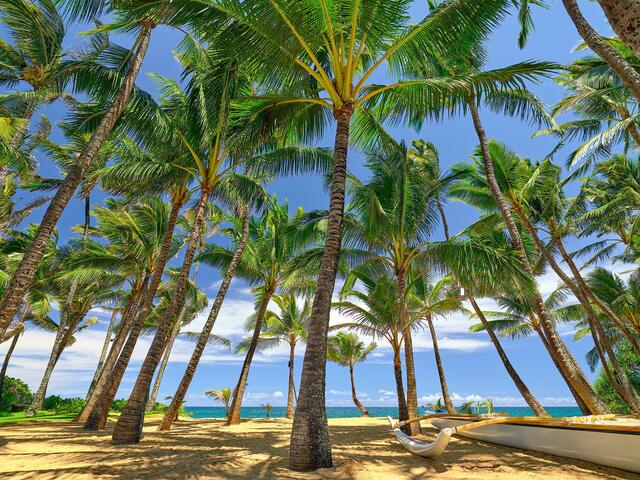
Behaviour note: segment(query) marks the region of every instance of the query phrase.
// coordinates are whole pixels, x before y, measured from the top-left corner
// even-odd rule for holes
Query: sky
[[[468,333],[472,321],[462,313],[436,320],[437,334],[449,387],[455,403],[490,397],[497,406],[525,406],[485,333]],[[535,29],[525,49],[518,49],[516,41],[519,26],[513,14],[491,35],[487,68],[495,68],[530,59],[548,60],[566,64],[579,57],[572,51],[580,40],[561,3],[552,1],[549,9],[535,9],[534,14]],[[64,352],[51,378],[48,393],[70,397],[84,396],[96,365],[109,320],[109,312],[93,310],[101,322],[77,335],[78,341]],[[505,340],[501,342],[510,359],[531,390],[545,406],[575,405],[573,400],[538,339]],[[469,118],[457,117],[435,124],[426,124],[420,132],[400,127],[389,129],[396,139],[409,141],[419,138],[435,142],[444,168],[467,159],[478,143]],[[268,401],[277,406],[286,404],[288,349],[284,346],[255,355],[243,404],[251,407]],[[213,404],[202,392],[213,388],[234,387],[244,357],[221,347],[208,347],[186,397],[187,406],[204,406]],[[365,362],[356,366],[356,383],[360,399],[367,406],[395,406],[396,400],[390,348],[382,340]],[[29,327],[16,346],[7,375],[23,379],[36,391],[53,344],[53,334]],[[486,133],[528,158],[542,158],[554,148],[555,140],[549,137],[530,138],[534,129],[520,121],[481,111]],[[156,87],[147,74],[155,72],[176,78],[180,70],[171,53],[182,35],[165,27],[157,27],[137,85],[155,95]],[[268,189],[282,200],[288,200],[292,212],[301,205],[306,211],[328,207],[328,196],[318,176],[296,176],[274,181]],[[225,301],[213,332],[228,337],[235,343],[244,336],[243,325],[255,306],[248,285],[236,279]],[[421,404],[441,397],[429,331],[417,332],[414,341],[418,394]],[[192,351],[193,343],[177,337],[160,390],[159,400],[173,394]],[[327,369],[327,406],[352,406],[348,370],[330,362]],[[140,339],[118,394],[118,398],[127,398],[152,337],[146,336]],[[452,233],[461,230],[477,218],[476,210],[459,203],[452,203],[445,206]],[[82,203],[75,198],[64,213],[58,225],[62,241],[69,238],[69,228],[82,222]],[[561,335],[591,379],[593,375],[585,365],[584,354],[591,346],[589,339],[574,343],[572,327],[561,327]],[[206,292],[211,304],[219,286],[220,274],[214,269],[203,265],[197,282]],[[581,6],[586,16],[601,34],[610,35],[610,29],[597,3],[582,1]],[[531,88],[549,106],[562,96],[561,88],[549,80]],[[349,153],[349,169],[363,179],[367,176],[363,155],[352,148]],[[559,283],[552,271],[538,279],[542,294],[549,294]],[[81,40],[81,26],[71,26],[64,44],[67,49],[76,48]],[[41,109],[53,123],[64,118],[65,112],[61,103]],[[43,176],[59,176],[58,169],[48,159],[37,157]],[[418,1],[412,7],[412,16],[416,21],[426,14],[426,2]],[[202,328],[208,312],[206,308],[187,329],[194,332]],[[296,383],[299,379],[304,345],[298,347],[295,360]],[[571,144],[556,156],[557,163],[563,163],[571,148]],[[334,134],[330,130],[319,144],[330,146]],[[37,223],[42,214],[42,209],[30,216],[29,221]],[[116,37],[118,43],[131,45],[131,37]],[[99,191],[92,200],[100,203],[106,196]],[[491,301],[483,300],[480,307],[493,308]],[[339,314],[333,312],[332,323],[340,322]],[[439,229],[433,236],[433,240],[443,239]],[[54,132],[53,139],[63,142],[59,132]],[[621,272],[625,266],[613,265],[614,270]],[[2,356],[8,347],[6,342],[0,348]]]

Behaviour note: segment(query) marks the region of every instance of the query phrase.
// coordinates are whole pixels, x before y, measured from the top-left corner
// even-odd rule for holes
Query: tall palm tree
[[[113,287],[119,284],[121,280],[118,275],[112,275],[107,272],[87,280],[76,282],[77,290],[72,303],[67,303],[66,298],[70,284],[75,282],[72,277],[76,274],[73,270],[67,272],[63,271],[59,273],[61,280],[52,282],[56,292],[55,297],[60,306],[59,319],[56,325],[56,333],[50,357],[46,367],[39,387],[34,396],[31,404],[26,411],[25,416],[34,416],[42,407],[51,375],[60,357],[65,349],[76,341],[75,335],[98,322],[96,317],[86,317],[87,313],[94,307],[98,306],[104,301],[109,299],[113,293]],[[54,322],[51,318],[45,318],[43,322]],[[64,277],[71,277],[71,281],[65,280]]]
[[[355,363],[364,361],[370,352],[374,350],[377,346],[374,342],[367,346],[358,338],[357,334],[353,333],[338,332],[335,336],[329,337],[327,342],[328,346],[327,358],[332,361],[349,368],[352,397],[353,402],[363,415],[368,417],[369,415],[366,409],[357,398],[354,376],[354,367]]]
[[[240,423],[240,410],[252,360],[258,345],[264,322],[267,309],[272,297],[278,289],[295,289],[300,282],[304,282],[307,272],[300,268],[300,256],[303,252],[304,248],[319,237],[319,232],[314,228],[294,229],[304,214],[300,208],[293,217],[289,216],[288,204],[278,204],[274,201],[260,217],[251,219],[249,226],[249,235],[245,252],[239,262],[236,275],[252,284],[256,302],[255,323],[252,336],[247,348],[245,358],[233,396],[227,425]],[[212,249],[202,255],[203,261],[213,266],[224,265],[229,261],[228,253],[217,249]]]
[[[193,377],[211,333],[220,310],[247,244],[249,232],[248,208],[241,208],[241,232],[238,237],[237,229],[224,229],[223,232],[234,236],[237,243],[235,251],[232,255],[231,260],[224,274],[222,282],[204,326],[197,339],[195,347],[182,379],[162,420],[158,427],[160,431],[169,429],[177,415]]]
[[[434,350],[434,355],[438,372],[445,407],[448,413],[456,413],[453,405],[446,380],[438,343],[434,321],[435,317],[442,317],[455,312],[465,311],[462,305],[462,297],[452,277],[447,276],[432,283],[428,275],[412,275],[416,278],[410,280],[410,292],[409,307],[415,316],[427,322]]]
[[[441,205],[439,192],[445,189],[455,179],[455,175],[445,174],[433,169],[434,163],[424,156],[424,148],[417,152],[402,145],[390,144],[386,149],[382,149],[371,155],[367,164],[372,173],[371,178],[366,183],[349,176],[349,191],[352,198],[347,210],[348,222],[345,227],[345,243],[349,246],[360,247],[370,254],[368,261],[382,264],[395,277],[398,284],[398,296],[397,305],[400,317],[406,320],[407,325],[403,333],[407,382],[407,404],[409,418],[419,416],[414,363],[413,346],[406,302],[408,276],[411,269],[422,260],[422,247],[438,223]],[[419,423],[412,423],[409,428],[413,434],[419,433]]]
[[[331,4],[323,0],[306,4],[302,9],[296,0],[253,0],[225,5],[230,20],[224,29],[213,30],[206,20],[193,15],[196,8],[188,4],[171,18],[191,24],[205,36],[245,61],[255,73],[259,86],[258,94],[243,104],[248,119],[256,120],[255,134],[282,129],[284,138],[301,136],[310,139],[321,134],[331,117],[335,120],[336,129],[326,246],[319,277],[313,310],[290,449],[290,467],[298,471],[332,466],[326,415],[323,403],[325,382],[326,340],[341,241],[348,145],[351,138],[372,142],[384,135],[370,109],[379,104],[398,105],[396,118],[405,119],[405,110],[409,105],[425,113],[434,105],[452,105],[451,98],[461,94],[477,80],[473,75],[460,78],[417,76],[416,71],[427,72],[435,57],[455,55],[471,46],[503,16],[510,2],[503,0],[491,0],[480,3],[469,0],[458,0],[448,3],[416,24],[408,24],[410,3],[403,1],[392,2],[347,0]],[[372,74],[385,68],[393,73],[394,80],[385,86],[372,83]],[[482,79],[483,88],[491,89],[503,81],[507,83],[520,76],[520,71],[508,76]],[[400,95],[408,102],[397,102]]]
[[[164,262],[181,248],[180,242],[167,238],[166,230],[173,227],[169,224],[171,214],[169,205],[157,198],[153,198],[132,204],[125,202],[107,201],[107,207],[94,207],[94,216],[99,220],[93,233],[111,240],[106,247],[95,245],[85,250],[78,263],[88,270],[106,268],[123,273],[131,285],[129,297],[122,313],[120,325],[109,355],[103,367],[103,373],[97,381],[94,390],[82,412],[76,417],[76,421],[86,422],[84,428],[90,430],[103,427],[108,411],[129,361],[143,327],[143,321],[137,312],[150,286],[150,280],[155,278],[158,265],[165,255]]]
[[[289,346],[288,372],[289,370],[287,402],[285,417],[292,419],[295,412],[294,399],[295,393],[294,366],[295,350],[298,343],[306,341],[308,321],[311,311],[311,300],[306,296],[301,306],[293,293],[281,293],[273,296],[272,301],[278,306],[279,312],[267,310],[258,343],[258,348],[263,349],[274,348],[284,343]],[[246,351],[250,344],[252,338],[245,338],[237,345],[236,352]],[[251,316],[247,325],[247,330],[254,330],[257,317]]]
[[[389,344],[393,353],[393,365],[397,396],[399,415],[408,418],[406,400],[403,381],[401,355],[403,340],[403,324],[397,308],[397,282],[391,277],[370,272],[367,268],[359,267],[351,275],[352,282],[345,283],[345,287],[341,293],[342,301],[334,303],[334,307],[351,318],[353,322],[336,325],[331,328],[349,328],[374,338],[384,338]],[[356,279],[363,285],[364,291],[358,288],[352,288]]]
[[[44,254],[44,248],[60,217],[99,151],[101,146],[110,134],[127,103],[134,89],[134,85],[149,44],[150,37],[155,24],[144,18],[137,18],[133,14],[138,2],[110,2],[109,7],[117,14],[122,15],[117,26],[130,31],[132,24],[140,28],[135,45],[135,50],[131,54],[130,61],[121,63],[118,68],[107,73],[101,72],[102,78],[109,74],[115,74],[117,79],[110,78],[113,82],[109,86],[115,88],[107,94],[110,104],[75,163],[68,171],[64,181],[54,195],[45,212],[34,240],[8,284],[0,301],[0,331],[3,332],[19,307],[22,298],[33,280],[33,275]],[[74,70],[75,66],[70,66],[69,70],[74,78],[74,87],[96,92],[96,74],[100,69],[92,69],[93,75],[87,75],[87,69]],[[76,0],[68,0],[68,4],[76,17],[91,18],[100,10],[102,2],[80,2]]]
[[[625,395],[629,402],[640,409],[640,399],[632,388],[625,373],[616,367],[615,354],[606,339],[605,331],[593,307],[601,308],[616,323],[624,326],[614,312],[591,292],[574,261],[565,249],[564,238],[574,231],[573,225],[574,211],[581,209],[581,200],[568,202],[564,195],[559,177],[560,168],[554,167],[547,159],[535,168],[529,162],[522,159],[503,145],[496,142],[490,142],[489,149],[491,157],[501,174],[498,186],[504,194],[504,198],[533,240],[537,249],[558,276],[577,298],[585,309],[592,328],[591,334],[601,338],[593,340],[598,345],[602,345],[601,354],[607,356],[619,372],[619,383],[614,383]],[[566,274],[556,260],[550,249],[540,237],[535,224],[541,222],[551,235],[551,242],[556,245],[563,260],[570,268],[573,278]],[[485,182],[485,175],[481,172],[476,172],[475,186]],[[481,171],[483,163],[477,160],[476,165]],[[468,198],[475,196],[472,191]]]

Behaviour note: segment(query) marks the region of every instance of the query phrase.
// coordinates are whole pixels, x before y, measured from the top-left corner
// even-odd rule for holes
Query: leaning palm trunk
[[[407,393],[407,410],[408,418],[415,418],[419,416],[415,370],[411,328],[408,323],[405,299],[406,281],[405,271],[398,271],[396,274],[398,286],[398,318],[402,319],[402,332],[404,340],[405,363],[406,371]],[[421,428],[419,422],[415,422],[408,425],[410,435],[416,435],[421,433]]]
[[[9,362],[13,352],[19,339],[20,333],[14,334],[9,348],[6,353],[3,361],[2,368],[0,371],[0,400],[1,402],[4,381],[8,367]]]
[[[635,413],[640,413],[640,398],[630,382],[626,374],[619,364],[600,321],[592,307],[590,299],[595,297],[584,280],[579,270],[565,249],[562,238],[557,237],[557,243],[560,253],[574,275],[573,280],[565,273],[539,237],[535,228],[518,206],[515,210],[539,250],[552,268],[576,297],[585,310],[591,334],[603,367],[617,393],[624,399]],[[608,311],[613,318],[609,317],[618,324],[622,324],[621,320],[607,307]],[[607,366],[607,356],[614,371],[613,375]],[[551,229],[552,235],[554,231],[553,225]]]
[[[565,375],[561,367],[556,353],[551,347],[548,342],[544,333],[539,326],[534,325],[533,327],[536,332],[541,340],[544,346],[557,369],[560,374],[565,382],[575,400],[583,415],[589,415],[590,412],[586,405],[575,391]]]
[[[334,147],[329,209],[325,247],[317,282],[309,325],[308,340],[304,358],[298,399],[290,442],[289,468],[302,471],[333,467],[325,404],[326,354],[328,332],[332,298],[337,272],[341,246],[344,210],[345,188],[350,119],[353,111],[345,109],[333,112],[337,122]]]
[[[170,429],[171,425],[181,406],[187,391],[192,380],[213,328],[220,310],[246,246],[249,232],[249,214],[247,209],[243,209],[241,214],[242,218],[242,234],[238,245],[223,279],[215,300],[203,329],[199,337],[187,367],[184,375],[160,424],[157,430],[166,430]],[[229,418],[228,411],[226,417]]]
[[[164,374],[167,365],[170,357],[172,348],[179,333],[183,319],[189,304],[189,302],[185,301],[171,333],[155,378],[152,390],[146,405],[146,412],[151,412],[154,408],[159,390]]]
[[[108,386],[110,375],[131,330],[135,319],[135,315],[142,291],[142,287],[137,285],[132,288],[121,316],[120,324],[112,345],[92,392],[83,408],[76,416],[73,421],[84,423],[95,406],[102,393]]]
[[[115,99],[102,118],[99,124],[74,165],[68,172],[63,183],[57,190],[44,215],[34,238],[8,284],[0,302],[0,334],[2,334],[20,306],[22,298],[31,285],[37,268],[44,254],[47,243],[60,217],[97,154],[100,148],[112,130],[126,105],[133,90],[135,82],[148,47],[153,25],[148,23],[143,23],[138,39],[136,51],[132,58],[130,67],[116,95]]]
[[[366,409],[357,398],[354,376],[354,368],[351,363],[349,366],[352,395],[352,399],[357,408],[360,410],[363,416],[367,417],[370,415]]]
[[[521,378],[511,363],[499,340],[476,301],[474,297],[469,297],[469,301],[489,336],[504,366],[519,392],[536,416],[549,416],[545,409],[531,392]]]
[[[432,339],[434,354],[443,396],[445,407],[448,413],[453,414],[456,412],[451,399],[443,367],[438,344],[436,333],[431,316],[429,314],[427,321]]]
[[[109,325],[105,335],[105,338],[98,363],[92,380],[89,389],[85,398],[85,401],[88,401],[103,370],[103,368],[111,342],[111,337],[117,314],[117,310],[114,309],[111,316]]]
[[[176,286],[166,311],[158,325],[156,333],[143,363],[128,401],[116,424],[112,438],[112,444],[139,443],[141,436],[146,402],[148,398],[151,381],[154,373],[166,346],[167,337],[177,311],[183,300],[186,286],[196,250],[199,244],[201,229],[205,216],[206,207],[210,192],[207,188],[203,188],[196,210],[194,225],[189,235],[182,266]]]
[[[640,100],[640,74],[610,45],[595,31],[583,16],[576,1],[577,0],[562,0],[565,8],[579,33],[587,45],[605,61],[637,99]]]
[[[597,396],[580,368],[572,357],[568,353],[553,327],[553,323],[549,317],[544,306],[544,302],[536,285],[534,283],[533,299],[534,307],[539,317],[544,332],[551,347],[558,352],[560,365],[565,371],[566,377],[572,384],[573,389],[579,394],[581,398],[593,414],[600,414],[607,413],[608,409]],[[522,268],[533,280],[534,276],[523,245],[521,237],[508,205],[500,189],[496,179],[487,139],[475,103],[475,99],[471,97],[468,103],[476,132],[479,139],[488,185],[504,221],[519,258]]]
[[[181,208],[184,202],[183,198],[172,198],[171,208],[160,250],[154,266],[154,272],[150,282],[148,290],[142,302],[138,316],[136,321],[135,315],[138,310],[138,296],[135,303],[130,304],[131,308],[128,312],[126,308],[122,315],[122,324],[128,317],[126,332],[119,331],[102,372],[112,372],[119,357],[128,333],[132,328],[132,324],[137,322],[141,328],[150,310],[158,288],[161,282],[165,267],[169,259],[175,225]],[[86,422],[102,395],[108,389],[109,376],[103,375],[98,381],[93,394],[75,421]],[[124,316],[130,311],[129,317]],[[122,332],[124,336],[119,336]]]
[[[50,357],[47,364],[42,380],[38,389],[34,396],[31,404],[25,413],[27,417],[35,416],[40,409],[41,411],[46,395],[46,391],[53,371],[61,355],[71,336],[71,333],[77,323],[82,317],[79,317],[77,321],[71,323],[66,327],[63,325],[60,326],[56,334]]]
[[[265,314],[270,300],[274,292],[273,289],[265,289],[260,308],[257,314],[256,322],[252,338],[245,357],[237,385],[233,392],[230,410],[230,414],[227,419],[226,425],[230,425],[239,424],[241,419],[241,408],[244,392],[246,388],[251,363],[257,347],[262,329]]]
[[[624,43],[634,52],[635,56],[640,58],[640,1],[636,0],[597,0],[602,8],[613,30]]]

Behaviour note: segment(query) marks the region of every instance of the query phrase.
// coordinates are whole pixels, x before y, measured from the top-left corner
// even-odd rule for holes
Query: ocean
[[[224,418],[225,412],[223,407],[185,407],[185,410],[194,418]],[[360,411],[354,407],[327,407],[327,414],[328,418],[349,418],[362,416]],[[578,407],[545,407],[548,413],[554,417],[580,416],[582,413]],[[391,407],[367,407],[370,415],[376,417],[383,417],[390,416],[393,418],[398,418],[398,409]],[[508,412],[510,416],[532,416],[533,413],[529,407],[495,407],[496,412]],[[242,407],[240,415],[244,418],[264,418],[266,413],[259,407]],[[271,417],[275,418],[284,417],[286,408],[282,407],[273,407]],[[421,414],[424,410],[425,409],[421,409]]]

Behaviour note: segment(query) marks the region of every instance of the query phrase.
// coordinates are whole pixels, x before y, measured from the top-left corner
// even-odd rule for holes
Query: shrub
[[[77,413],[81,411],[85,404],[85,400],[79,396],[74,398],[66,398],[60,399],[60,401],[53,409],[57,413]]]
[[[0,410],[8,410],[24,408],[30,404],[33,399],[33,395],[27,385],[19,379],[11,377],[5,377],[2,389],[2,395],[0,401]]]
[[[117,412],[122,412],[127,403],[127,399],[117,399],[113,401],[111,406],[111,410]]]
[[[43,409],[46,410],[56,410],[61,403],[64,399],[61,397],[57,395],[53,395],[46,397],[43,403]]]

